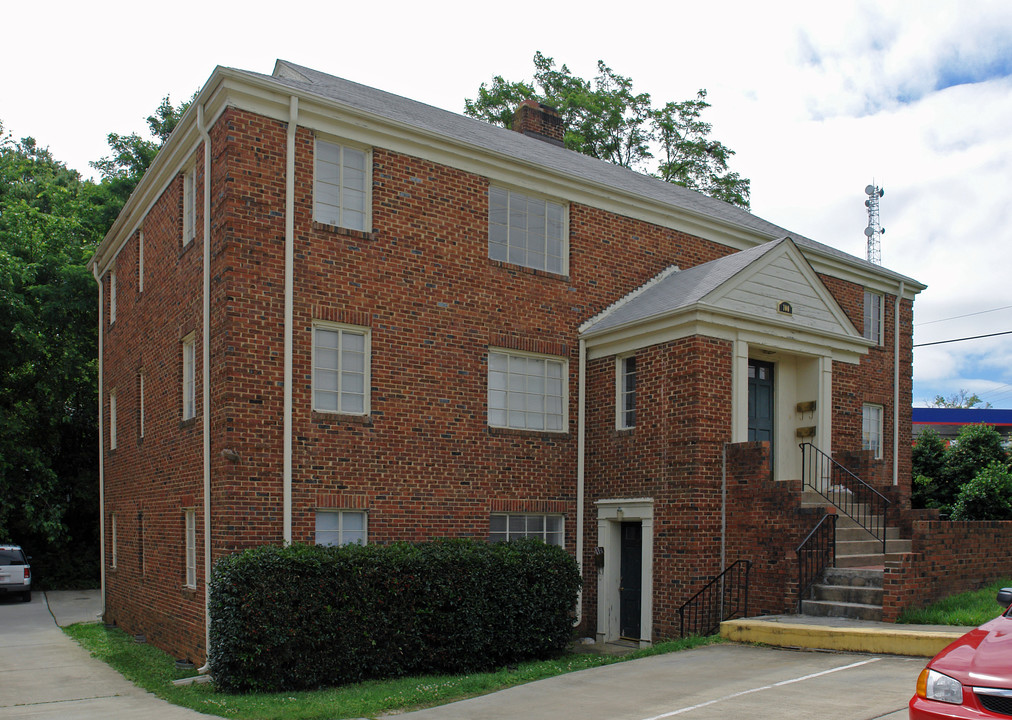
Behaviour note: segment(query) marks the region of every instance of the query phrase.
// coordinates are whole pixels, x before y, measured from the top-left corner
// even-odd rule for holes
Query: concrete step
[[[840,512],[838,515],[836,526],[837,531],[844,529],[851,529],[864,530],[864,527],[855,520]],[[874,528],[882,528],[881,517],[872,517],[870,518],[863,518],[864,522]]]
[[[816,584],[812,589],[813,600],[834,603],[849,603],[882,607],[883,590],[881,587],[867,586],[860,587],[855,586]]]
[[[838,521],[836,532],[836,539],[838,543],[842,541],[861,540],[874,539],[870,532],[852,522],[846,527],[841,526]],[[900,529],[896,527],[889,527],[885,530],[887,539],[900,539]]]
[[[835,567],[827,568],[824,572],[821,583],[825,585],[831,585],[857,587],[870,587],[883,588],[883,570],[873,570]]]
[[[810,616],[829,617],[841,617],[874,621],[882,621],[882,606],[847,602],[830,602],[815,600],[803,600],[801,606],[802,614]]]
[[[880,553],[882,553],[882,542],[875,539],[849,540],[842,540],[837,536],[836,545],[836,557]],[[912,540],[886,539],[886,554],[906,553],[911,551]]]
[[[850,555],[837,555],[836,560],[836,564],[838,568],[861,568],[874,567],[879,568],[884,567],[885,562],[897,561],[902,560],[906,553],[868,553],[870,554]]]

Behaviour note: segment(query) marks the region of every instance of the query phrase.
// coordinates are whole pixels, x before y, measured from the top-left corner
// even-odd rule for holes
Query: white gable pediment
[[[700,304],[738,315],[745,315],[777,324],[786,323],[808,331],[862,339],[860,334],[793,242],[785,239],[778,247],[752,263],[701,300]]]
[[[743,340],[811,355],[828,355],[854,363],[871,345],[859,332],[792,240],[784,238],[681,271],[672,267],[584,324],[581,331],[592,357],[626,351],[693,334]]]

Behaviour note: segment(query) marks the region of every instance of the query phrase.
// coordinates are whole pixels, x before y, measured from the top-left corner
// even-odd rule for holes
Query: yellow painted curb
[[[759,643],[776,646],[930,657],[934,656],[952,642],[962,636],[963,632],[917,631],[870,628],[843,628],[820,625],[797,624],[744,619],[721,622],[720,633],[722,638],[737,642]]]

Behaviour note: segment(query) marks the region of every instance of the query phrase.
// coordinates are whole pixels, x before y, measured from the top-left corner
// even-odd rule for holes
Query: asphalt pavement
[[[61,631],[58,625],[96,621],[102,603],[98,591],[34,592],[31,603],[22,603],[20,599],[0,597],[0,719],[29,718],[36,720],[113,720],[157,717],[161,720],[192,720],[209,716],[169,704],[133,684],[103,662],[93,658],[75,642]]]

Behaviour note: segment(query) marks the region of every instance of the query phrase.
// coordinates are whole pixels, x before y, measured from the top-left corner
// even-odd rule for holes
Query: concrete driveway
[[[925,659],[881,655],[791,650],[728,644],[659,656],[573,673],[436,708],[398,715],[396,720],[557,720],[564,717],[585,720],[659,720],[676,717],[694,720],[736,718],[830,718],[840,720],[907,719],[907,704]]]
[[[927,659],[883,655],[795,650],[724,644],[578,672],[439,707],[397,716],[398,720],[556,720],[563,717],[584,720],[662,720],[673,716],[695,720],[736,717],[871,719],[903,720],[916,678]],[[0,718],[104,719],[156,717],[167,720],[211,718],[167,703],[133,685],[101,661],[93,659],[57,626],[95,619],[101,603],[96,591],[35,593],[32,603],[0,597]]]
[[[93,658],[59,629],[57,620],[64,625],[82,621],[95,621],[100,602],[95,591],[47,593],[35,592],[30,603],[23,603],[20,599],[0,597],[0,719],[21,718],[64,720],[70,718],[85,720],[129,719],[156,717],[162,720],[205,719],[209,716],[174,706],[135,686],[102,662]]]

